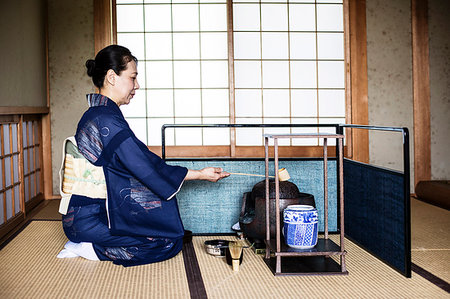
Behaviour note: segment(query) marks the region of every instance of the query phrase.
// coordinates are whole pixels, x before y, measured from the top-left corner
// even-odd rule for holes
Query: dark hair
[[[92,81],[96,87],[101,88],[103,87],[105,77],[108,70],[111,69],[118,75],[120,75],[122,71],[126,69],[128,62],[133,61],[137,62],[137,58],[131,54],[130,50],[125,47],[117,45],[111,45],[104,48],[97,53],[95,60],[90,59],[86,61],[87,72],[88,76],[92,77]]]

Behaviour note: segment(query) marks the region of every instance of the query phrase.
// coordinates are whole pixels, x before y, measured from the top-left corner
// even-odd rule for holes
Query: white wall
[[[94,91],[91,79],[86,75],[85,61],[94,56],[93,0],[49,0],[48,8],[49,20],[49,54],[50,88],[51,128],[52,143],[53,193],[59,195],[59,178],[58,174],[62,157],[62,142],[68,136],[75,134],[77,124],[83,112],[87,109],[86,94]]]
[[[0,74],[0,106],[19,106],[44,107],[47,105],[46,88],[46,60],[45,21],[46,17],[45,4],[45,0],[17,0],[13,1],[0,1],[0,39],[1,43],[0,52],[0,63],[2,70]]]
[[[450,27],[450,1],[446,0],[429,0],[429,34],[430,56],[430,75],[431,113],[431,167],[432,179],[443,179],[450,180],[450,157],[449,153],[450,147],[450,46],[450,37],[449,33]]]

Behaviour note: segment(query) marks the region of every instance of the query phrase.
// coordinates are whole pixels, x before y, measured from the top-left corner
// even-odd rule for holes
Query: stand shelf
[[[344,136],[340,134],[285,134],[281,135],[269,134],[265,134],[265,171],[266,193],[266,238],[265,242],[266,246],[265,262],[275,275],[306,275],[347,274],[345,259],[346,252],[344,248],[344,211],[343,188],[343,140]],[[282,238],[280,230],[279,190],[278,165],[278,139],[284,138],[319,138],[323,139],[324,161],[324,237],[318,239],[318,243],[314,248],[306,250],[297,249],[287,246]],[[340,240],[339,245],[328,238],[328,194],[327,141],[330,137],[337,140],[338,160],[338,175],[340,214]],[[270,234],[269,175],[269,139],[273,139],[274,143],[275,190],[276,238],[271,240]],[[340,260],[340,264],[329,256],[339,256]]]

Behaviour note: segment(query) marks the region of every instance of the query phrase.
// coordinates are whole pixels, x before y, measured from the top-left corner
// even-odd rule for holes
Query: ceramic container
[[[286,244],[292,248],[301,249],[311,249],[317,244],[318,234],[318,212],[313,206],[305,205],[288,205],[283,212],[284,225],[283,232]]]

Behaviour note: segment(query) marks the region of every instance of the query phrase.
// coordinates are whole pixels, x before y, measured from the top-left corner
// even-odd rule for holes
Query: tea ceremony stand
[[[265,144],[265,172],[266,194],[266,251],[264,260],[275,275],[307,275],[348,274],[345,263],[345,258],[346,252],[344,248],[344,209],[343,176],[343,141],[344,135],[339,134],[317,133],[309,133],[305,134],[264,134]],[[314,248],[304,250],[291,248],[282,242],[280,229],[279,184],[279,176],[278,171],[279,167],[278,144],[279,139],[285,139],[287,138],[318,138],[323,140],[324,182],[324,232],[323,239],[320,235],[317,244]],[[336,139],[338,152],[337,162],[338,174],[337,174],[339,197],[340,244],[339,245],[329,239],[328,232],[328,195],[327,140],[331,138]],[[269,140],[272,139],[274,144],[275,194],[276,196],[275,209],[275,223],[276,229],[275,240],[271,240],[270,231],[269,184]],[[336,262],[331,256],[340,256],[340,263]]]

